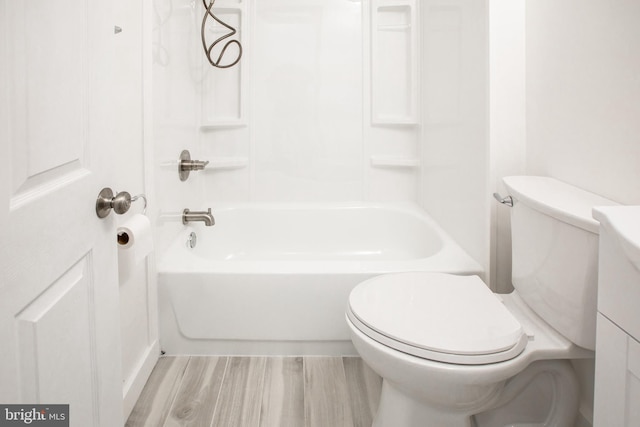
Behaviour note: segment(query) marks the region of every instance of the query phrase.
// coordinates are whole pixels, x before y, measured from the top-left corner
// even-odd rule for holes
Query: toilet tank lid
[[[545,214],[564,222],[594,233],[598,234],[598,223],[592,216],[592,208],[596,206],[607,206],[618,205],[618,203],[598,195],[550,177],[538,176],[509,176],[502,179],[510,195],[519,202],[524,203],[528,206]]]

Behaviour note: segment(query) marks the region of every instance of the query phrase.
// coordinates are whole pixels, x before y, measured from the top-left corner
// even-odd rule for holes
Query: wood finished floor
[[[222,357],[180,356],[160,358],[126,424],[127,427],[151,426],[256,427],[370,427],[379,401],[381,379],[358,357]]]

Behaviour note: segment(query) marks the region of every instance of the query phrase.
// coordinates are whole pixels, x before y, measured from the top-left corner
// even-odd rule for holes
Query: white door
[[[116,172],[114,153],[110,152],[110,132],[119,128],[109,107],[118,94],[115,72],[118,68],[117,36],[114,32],[113,2],[90,0],[0,0],[0,181],[0,403],[49,404],[70,404],[71,426],[117,426],[123,424],[117,269],[114,213],[101,220],[95,214],[95,200],[101,188],[111,185]]]

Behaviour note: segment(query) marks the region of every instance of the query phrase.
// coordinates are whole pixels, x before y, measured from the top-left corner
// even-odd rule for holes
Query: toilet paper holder
[[[110,214],[111,210],[115,211],[116,214],[125,214],[130,208],[131,204],[139,199],[143,199],[144,203],[143,212],[145,215],[147,206],[147,200],[145,194],[140,194],[132,197],[127,191],[119,192],[114,196],[113,190],[111,188],[105,187],[100,192],[96,200],[96,213],[99,218],[104,218]]]

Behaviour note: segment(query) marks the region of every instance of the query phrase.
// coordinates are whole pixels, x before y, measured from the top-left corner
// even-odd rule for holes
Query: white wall
[[[614,2],[570,0],[564,1],[543,0],[527,3],[526,17],[527,63],[526,68],[527,84],[527,173],[551,176],[625,204],[640,204],[640,46],[640,3],[636,0],[619,0]]]
[[[490,129],[490,192],[497,192],[503,196],[507,194],[501,180],[503,176],[524,175],[526,166],[525,125],[525,0],[490,0],[489,16],[490,111],[489,123]],[[491,288],[498,292],[507,293],[511,291],[511,274],[510,213],[508,208],[492,200],[490,204],[492,216],[491,227]]]

